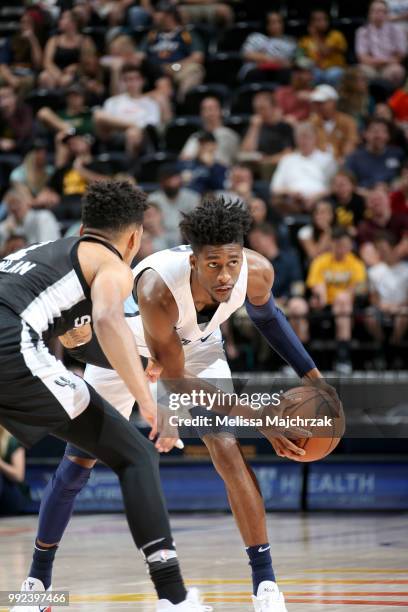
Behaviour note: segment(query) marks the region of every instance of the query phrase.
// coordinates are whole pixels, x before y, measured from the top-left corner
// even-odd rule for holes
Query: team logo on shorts
[[[76,384],[69,379],[62,376],[61,376],[53,382],[56,382],[54,383],[62,387],[64,387],[68,386],[72,389],[75,390],[76,388]]]

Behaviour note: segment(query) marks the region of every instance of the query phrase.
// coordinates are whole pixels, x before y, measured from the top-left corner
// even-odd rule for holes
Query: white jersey
[[[179,317],[175,327],[183,345],[186,371],[201,378],[212,381],[216,386],[229,393],[233,392],[231,373],[222,344],[220,324],[228,319],[231,314],[243,305],[246,296],[247,288],[248,268],[245,253],[240,275],[228,301],[220,304],[209,322],[205,324],[199,324],[190,286],[191,269],[189,259],[192,250],[189,246],[183,245],[174,249],[164,250],[147,257],[132,270],[135,278],[145,270],[151,268],[157,271],[172,293],[178,307]],[[85,372],[85,380],[90,384],[126,418],[130,417],[134,398],[115,370],[110,370],[87,364]],[[145,357],[151,357],[144,336],[143,326],[138,307],[131,296],[125,303],[126,320],[134,335],[140,354]],[[156,385],[150,384],[154,398],[156,393]]]
[[[173,295],[177,306],[179,315],[175,328],[183,345],[201,344],[207,341],[210,337],[221,339],[220,325],[230,317],[232,313],[241,307],[244,303],[247,291],[248,267],[245,252],[243,256],[243,264],[239,276],[228,301],[220,303],[209,323],[199,324],[197,320],[197,313],[191,292],[190,279],[191,275],[190,258],[192,251],[189,245],[182,245],[175,248],[157,252],[143,259],[133,270],[134,278],[139,277],[142,272],[150,268],[156,271],[161,277]],[[135,332],[135,325],[143,325],[139,316],[137,321],[131,323],[132,328]],[[147,345],[143,341],[143,346]]]

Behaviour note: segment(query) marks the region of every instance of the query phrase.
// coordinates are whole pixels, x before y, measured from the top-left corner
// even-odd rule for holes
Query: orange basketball
[[[322,388],[311,386],[303,386],[293,388],[284,393],[284,397],[298,400],[292,407],[284,409],[283,417],[300,417],[305,423],[304,428],[311,432],[311,438],[292,439],[294,443],[306,451],[305,456],[299,456],[294,460],[302,462],[308,462],[320,460],[330,454],[339,443],[345,431],[345,419],[342,407]]]

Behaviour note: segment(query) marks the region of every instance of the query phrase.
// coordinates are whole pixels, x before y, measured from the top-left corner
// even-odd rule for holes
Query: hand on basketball
[[[296,460],[298,456],[303,456],[306,454],[305,450],[297,446],[294,442],[287,438],[282,434],[276,434],[276,432],[270,437],[264,432],[262,432],[265,436],[269,440],[275,451],[278,456]]]

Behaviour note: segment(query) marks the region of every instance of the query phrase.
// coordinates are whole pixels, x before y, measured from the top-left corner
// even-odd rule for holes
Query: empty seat
[[[162,165],[169,162],[176,161],[177,157],[175,154],[160,152],[153,154],[144,156],[139,159],[139,168],[137,172],[137,177],[140,182],[145,183],[157,183],[158,179],[158,171]]]
[[[25,102],[30,105],[34,113],[37,113],[39,109],[46,106],[54,110],[60,110],[64,105],[64,97],[59,93],[52,90],[38,89],[33,91],[25,98]]]
[[[199,117],[178,117],[170,122],[167,127],[164,138],[164,147],[166,152],[170,152],[179,153],[187,140],[191,134],[201,129],[201,121]]]
[[[264,27],[260,22],[238,22],[220,32],[216,45],[218,52],[239,51],[246,39],[252,32],[263,31]]]
[[[249,113],[244,115],[232,115],[228,117],[224,120],[224,125],[232,129],[236,132],[242,137],[246,132],[248,128],[249,124]]]
[[[242,65],[242,59],[240,53],[235,52],[225,53],[223,52],[208,56],[206,60],[206,81],[213,83],[222,83],[229,87],[236,87],[238,83],[238,74]]]

